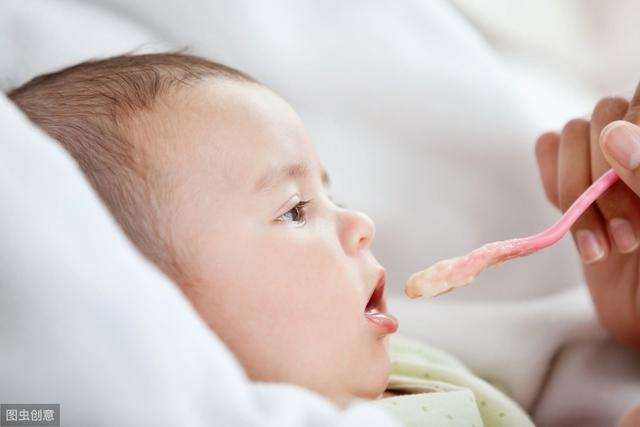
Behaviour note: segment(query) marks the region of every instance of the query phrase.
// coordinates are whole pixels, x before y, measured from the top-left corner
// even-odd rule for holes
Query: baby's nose
[[[376,230],[374,222],[369,216],[362,212],[346,210],[342,213],[341,224],[341,232],[343,243],[345,247],[345,251],[351,254],[355,254],[358,252],[369,248],[375,235]]]

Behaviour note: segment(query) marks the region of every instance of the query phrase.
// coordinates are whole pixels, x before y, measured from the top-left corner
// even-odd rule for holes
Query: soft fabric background
[[[537,175],[533,153],[534,138],[549,127],[557,127],[573,116],[586,116],[599,96],[632,92],[638,60],[628,57],[636,30],[633,1],[611,2],[438,1],[375,2],[247,1],[154,1],[96,0],[85,2],[8,0],[0,5],[0,83],[5,90],[38,74],[85,59],[125,52],[187,47],[192,51],[245,70],[286,97],[304,119],[333,181],[335,198],[372,216],[379,230],[373,249],[388,271],[391,310],[401,319],[401,333],[417,336],[451,351],[483,375],[504,385],[535,417],[541,426],[569,425],[577,419],[585,426],[612,425],[627,407],[640,400],[640,369],[637,357],[607,341],[595,323],[592,307],[580,281],[579,265],[569,238],[542,253],[485,272],[474,285],[433,301],[408,301],[401,293],[407,275],[439,259],[460,254],[488,241],[531,234],[549,226],[558,214],[546,203]],[[596,354],[608,363],[591,363],[588,354]]]

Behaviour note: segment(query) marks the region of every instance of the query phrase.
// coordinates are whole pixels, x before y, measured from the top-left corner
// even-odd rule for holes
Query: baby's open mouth
[[[386,303],[384,298],[385,278],[385,273],[382,271],[376,286],[373,291],[365,307],[364,313],[366,318],[371,322],[374,327],[384,334],[390,334],[396,331],[398,327],[398,320],[392,315],[386,313]]]

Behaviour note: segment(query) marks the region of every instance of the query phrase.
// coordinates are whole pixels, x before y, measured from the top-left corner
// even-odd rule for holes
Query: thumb
[[[599,141],[601,149],[607,161],[625,183],[633,191],[640,197],[640,127],[629,122],[620,120],[612,122],[602,130]]]

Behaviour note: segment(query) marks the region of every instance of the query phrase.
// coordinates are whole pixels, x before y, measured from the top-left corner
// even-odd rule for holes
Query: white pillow
[[[27,2],[16,0],[3,0],[0,4],[0,50],[3,54],[0,60],[0,90],[8,90],[39,74],[56,70],[85,60],[104,57],[133,51],[140,52],[159,50],[167,48],[152,30],[129,20],[117,13],[81,2],[66,0],[53,2],[45,0],[31,0]]]

